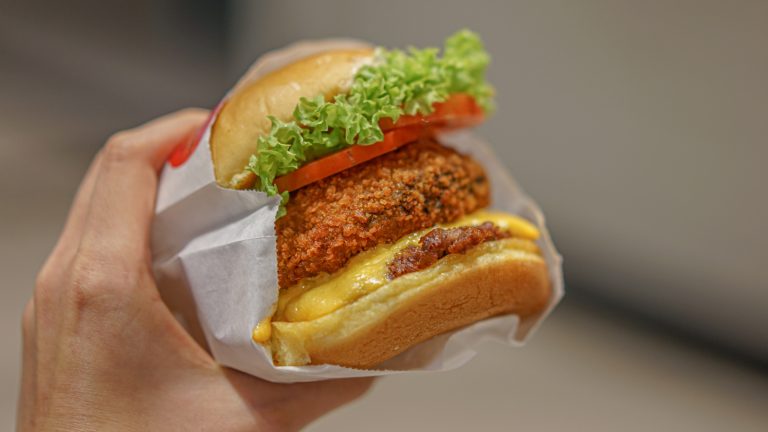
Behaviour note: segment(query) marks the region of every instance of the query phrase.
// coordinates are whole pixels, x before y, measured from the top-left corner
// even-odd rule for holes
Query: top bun
[[[223,187],[240,189],[254,187],[255,175],[244,171],[251,155],[256,153],[259,135],[270,133],[271,123],[267,116],[272,116],[285,123],[293,118],[293,112],[301,98],[310,98],[322,95],[329,101],[338,94],[348,92],[358,68],[373,61],[373,49],[350,49],[329,51],[307,57],[276,70],[240,88],[224,104],[212,128],[210,142],[216,182]]]

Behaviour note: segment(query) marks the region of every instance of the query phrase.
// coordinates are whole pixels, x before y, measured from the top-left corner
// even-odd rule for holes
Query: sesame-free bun
[[[212,128],[210,142],[216,182],[224,187],[241,189],[253,186],[254,176],[243,172],[251,155],[255,153],[258,137],[269,132],[271,124],[267,116],[273,116],[282,121],[289,121],[301,97],[311,98],[321,95],[330,101],[336,94],[348,92],[358,68],[373,61],[373,49],[362,48],[329,51],[304,58],[272,72],[237,89],[224,104]]]
[[[358,368],[370,368],[404,351],[413,345],[437,335],[495,315],[516,314],[523,320],[544,311],[551,293],[546,265],[536,245],[530,240],[514,238],[483,243],[462,254],[448,255],[426,269],[399,277],[355,301],[317,319],[300,322],[273,322],[271,346],[275,363],[281,365],[332,364]]]

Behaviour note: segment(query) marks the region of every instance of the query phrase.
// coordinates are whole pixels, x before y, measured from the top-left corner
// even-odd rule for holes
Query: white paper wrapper
[[[492,208],[520,215],[534,223],[543,233],[539,242],[548,266],[554,292],[547,308],[541,315],[521,321],[514,315],[492,318],[428,340],[389,360],[374,370],[359,370],[330,365],[291,367],[274,366],[269,352],[251,339],[252,328],[270,312],[278,296],[274,221],[279,199],[252,191],[237,191],[220,188],[215,183],[209,147],[210,124],[191,157],[180,167],[165,166],[160,180],[152,238],[154,269],[162,293],[172,308],[178,310],[191,326],[201,328],[213,355],[222,364],[274,382],[294,382],[424,371],[440,371],[454,369],[466,363],[476,354],[476,346],[483,340],[497,340],[513,346],[520,346],[561,299],[563,292],[561,260],[545,227],[543,215],[534,201],[524,194],[494,154],[489,145],[468,132],[445,135],[442,142],[472,156],[486,168],[492,187]],[[241,79],[238,86],[294,60],[327,49],[364,45],[361,41],[327,40],[297,44],[263,56]]]

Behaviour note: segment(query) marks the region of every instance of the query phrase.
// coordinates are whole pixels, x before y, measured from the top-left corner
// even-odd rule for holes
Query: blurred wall
[[[293,1],[273,2],[235,1],[232,36],[233,80],[259,53],[299,39],[335,36],[357,37],[392,47],[437,45],[454,30],[467,26],[481,34],[494,58],[489,77],[498,89],[498,112],[479,132],[493,142],[500,155],[526,189],[541,202],[564,256],[571,292],[592,293],[699,333],[705,337],[768,359],[768,283],[762,274],[768,250],[768,200],[766,196],[768,149],[768,3],[764,1],[523,1]]]
[[[0,1],[0,112],[6,120],[0,124],[5,135],[23,130],[26,142],[37,142],[36,148],[46,148],[49,143],[61,151],[94,151],[108,134],[184,106],[213,106],[226,86],[224,75],[226,52],[225,9],[205,0],[136,0],[128,3],[91,0],[72,0],[64,2],[52,0]],[[45,120],[46,127],[29,127]],[[54,136],[47,135],[60,129],[67,130]]]

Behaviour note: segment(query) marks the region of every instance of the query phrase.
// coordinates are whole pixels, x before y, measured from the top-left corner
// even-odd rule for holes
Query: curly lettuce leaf
[[[297,169],[306,163],[354,144],[369,145],[383,140],[383,132],[379,126],[379,121],[388,117],[394,122],[403,114],[429,114],[433,109],[433,103],[445,101],[452,93],[466,93],[472,95],[487,113],[493,110],[493,88],[486,82],[485,72],[490,60],[478,35],[468,30],[461,30],[447,39],[441,56],[436,48],[397,50],[377,49],[374,64],[361,67],[355,75],[349,93],[337,95],[332,101],[326,101],[322,96],[301,99],[294,111],[292,121],[284,122],[270,116],[271,132],[258,138],[256,154],[252,155],[246,168],[258,177],[256,189],[271,195],[279,194],[273,179]],[[289,194],[283,193],[283,205],[287,200]]]

